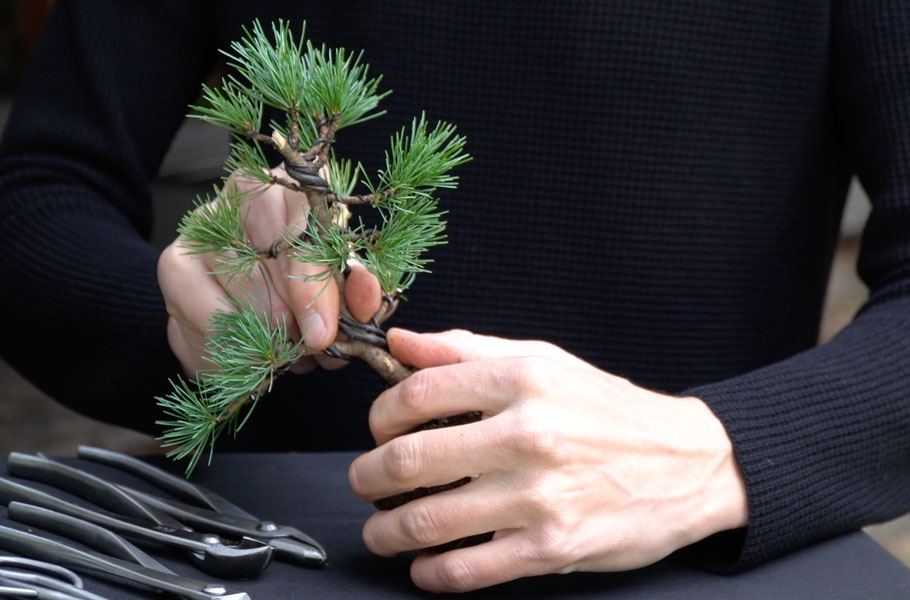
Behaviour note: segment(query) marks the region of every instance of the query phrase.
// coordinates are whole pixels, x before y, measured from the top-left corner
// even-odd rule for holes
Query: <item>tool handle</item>
[[[162,591],[170,592],[189,600],[251,600],[245,592],[234,591],[219,583],[204,582],[168,573],[161,572],[89,551],[69,547],[59,542],[11,528],[0,526],[0,548],[22,555],[63,565],[80,571],[94,573],[109,577],[114,577]]]
[[[244,538],[238,543],[226,543],[220,536],[188,530],[178,530],[139,519],[111,514],[99,509],[91,510],[65,501],[40,491],[0,477],[0,500],[9,504],[10,517],[81,541],[108,554],[156,569],[165,570],[157,562],[129,544],[124,548],[125,542],[111,532],[126,536],[133,540],[154,542],[180,549],[190,561],[205,572],[224,578],[247,578],[257,576],[270,562],[273,549],[262,541]],[[99,531],[106,532],[114,539],[99,539]],[[37,518],[44,522],[33,522]]]
[[[35,591],[39,600],[108,600],[97,594],[85,590],[82,579],[71,570],[45,562],[19,557],[2,557],[13,561],[9,563],[13,568],[0,568],[0,585],[12,586],[23,585]],[[0,592],[0,597],[5,597],[2,592]]]
[[[0,556],[0,569],[7,568],[18,569],[24,571],[42,572],[60,579],[67,582],[76,587],[83,588],[83,583],[80,577],[72,571],[50,563],[29,559],[17,556]]]
[[[178,530],[183,528],[177,521],[168,515],[142,504],[114,486],[98,477],[62,463],[46,458],[13,452],[9,456],[7,468],[10,474],[27,479],[44,483],[81,497],[97,505],[116,513],[146,520]]]
[[[122,537],[103,527],[74,516],[39,506],[13,501],[8,504],[8,515],[13,520],[81,542],[108,555],[160,571],[170,571],[156,560]]]
[[[0,585],[0,597],[7,598],[37,598],[39,593],[35,590],[24,588],[25,587]]]
[[[39,593],[35,590],[26,588],[15,585],[3,585],[0,581],[0,597],[7,598],[37,598]]]
[[[206,507],[217,512],[238,517],[254,519],[252,515],[218,495],[204,488],[133,457],[120,453],[104,449],[84,445],[78,447],[77,452],[78,457],[122,469],[138,477],[183,500]]]
[[[179,530],[150,521],[112,514],[102,510],[94,510],[77,505],[25,485],[0,477],[0,503],[7,504],[18,502],[37,506],[83,520],[138,540],[151,541],[191,551],[218,554],[223,546],[223,553],[228,551],[237,544],[229,543],[214,534],[196,532],[181,525]],[[123,556],[115,551],[107,553],[129,560],[129,556]]]
[[[291,562],[307,565],[326,563],[326,552],[318,542],[295,529],[292,535],[288,528],[268,522],[263,522],[241,508],[199,485],[195,485],[133,457],[113,451],[87,446],[79,446],[77,453],[79,457],[123,469],[153,484],[172,495],[193,503],[193,506],[147,494],[125,486],[118,487],[140,501],[198,529],[230,536],[247,536],[267,541],[276,551],[277,555]]]
[[[18,483],[6,478],[0,477],[0,504],[7,505],[13,502],[22,502],[40,506],[53,510],[82,518],[95,512],[81,506],[69,502],[52,495],[31,487]]]
[[[191,527],[198,530],[210,531],[219,534],[237,537],[256,535],[258,521],[223,515],[209,509],[187,504],[173,499],[167,499],[123,485],[117,485],[120,490],[148,506],[162,512]]]

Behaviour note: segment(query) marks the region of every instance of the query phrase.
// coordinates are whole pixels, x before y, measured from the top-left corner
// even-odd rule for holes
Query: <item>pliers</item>
[[[327,557],[324,548],[315,540],[295,527],[259,519],[213,492],[199,485],[191,483],[135,458],[116,452],[88,446],[79,446],[77,453],[79,457],[122,469],[185,501],[181,502],[145,493],[127,486],[117,485],[119,489],[148,506],[167,514],[179,521],[196,529],[228,536],[239,536],[262,542],[274,549],[276,558],[304,565],[320,565],[325,563]]]
[[[64,500],[29,486],[0,477],[0,503],[11,506],[15,503],[26,504],[50,510],[100,526],[140,541],[154,542],[181,550],[198,567],[205,572],[221,577],[234,579],[255,577],[264,569],[271,557],[272,549],[258,542],[244,542],[240,544],[225,543],[211,536],[164,525],[157,525],[153,522],[113,514],[97,508],[91,509]]]
[[[24,556],[77,570],[125,581],[140,588],[169,592],[188,600],[250,600],[250,596],[244,592],[230,589],[226,585],[209,581],[202,581],[177,575],[126,540],[104,528],[83,520],[40,507],[11,501],[8,508],[10,517],[18,521],[77,540],[96,549],[100,552],[75,548],[50,538],[10,527],[0,526],[0,548]],[[70,597],[95,600],[101,597],[82,591],[70,590]],[[56,597],[39,595],[34,597]]]

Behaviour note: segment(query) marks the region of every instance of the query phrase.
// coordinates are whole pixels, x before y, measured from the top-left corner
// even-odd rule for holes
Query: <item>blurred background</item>
[[[12,451],[29,452],[41,451],[56,456],[74,456],[77,444],[90,444],[134,454],[148,454],[161,452],[152,437],[97,422],[77,414],[57,404],[15,373],[5,362],[0,361],[0,456]],[[228,138],[225,132],[196,121],[187,121],[183,126],[174,141],[153,189],[157,220],[152,241],[161,249],[172,240],[177,222],[197,194],[211,189],[211,184],[220,177],[222,163],[227,153]],[[855,269],[861,232],[869,211],[869,201],[855,181],[851,188],[843,220],[840,243],[832,268],[819,341],[828,340],[848,323],[867,297],[868,291],[858,278]],[[0,133],[4,128],[23,66],[53,0],[0,0]],[[910,567],[910,515],[891,522],[866,528],[870,535]]]

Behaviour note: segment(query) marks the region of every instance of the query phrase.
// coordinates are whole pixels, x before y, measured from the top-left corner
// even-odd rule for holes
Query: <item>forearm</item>
[[[860,319],[829,344],[765,369],[689,391],[703,398],[720,417],[732,439],[749,494],[749,524],[741,547],[729,548],[727,567],[744,568],[808,543],[902,514],[910,509],[910,475],[906,467],[910,458],[907,432],[910,427],[910,406],[906,399],[910,371],[906,353],[910,330],[896,321],[874,318]]]
[[[733,442],[749,493],[749,525],[740,546],[728,548],[730,567],[746,567],[799,546],[907,512],[910,508],[910,351],[910,225],[908,154],[906,141],[910,136],[910,55],[907,51],[910,15],[902,6],[868,0],[833,2],[831,25],[831,92],[844,160],[854,168],[874,206],[864,234],[859,269],[872,294],[855,321],[828,343],[757,371],[687,391],[704,399],[722,420]]]

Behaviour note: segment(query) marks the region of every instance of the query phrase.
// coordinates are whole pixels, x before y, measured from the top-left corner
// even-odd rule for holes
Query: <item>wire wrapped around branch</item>
[[[320,168],[315,164],[298,164],[285,161],[285,168],[289,176],[299,183],[305,188],[329,194],[331,190],[329,183],[318,174]]]

